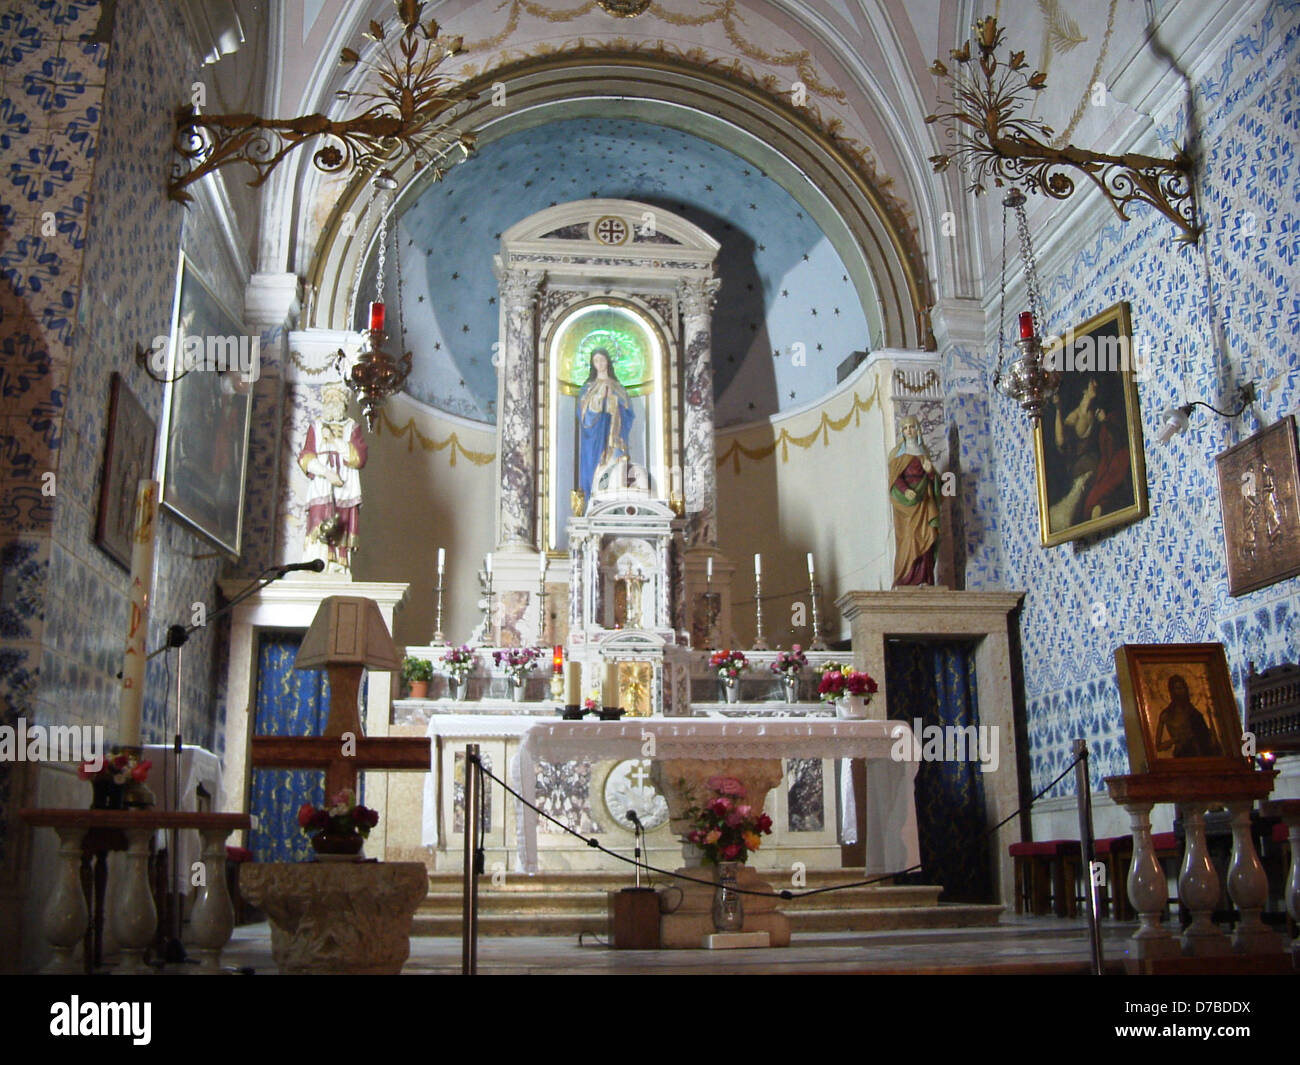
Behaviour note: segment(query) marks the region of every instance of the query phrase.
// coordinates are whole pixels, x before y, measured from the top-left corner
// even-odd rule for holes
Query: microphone
[[[274,567],[279,577],[291,572],[300,571],[322,572],[325,568],[325,562],[321,559],[317,559],[309,562],[303,562]]]
[[[638,829],[645,830],[635,810],[628,810],[625,816],[627,820],[635,825]]]

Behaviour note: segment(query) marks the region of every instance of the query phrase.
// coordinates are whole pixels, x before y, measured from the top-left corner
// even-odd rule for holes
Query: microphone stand
[[[226,615],[237,605],[290,572],[300,570],[323,572],[324,566],[322,559],[311,563],[268,567],[234,597],[212,614],[204,616],[203,622],[188,625],[174,624],[168,628],[165,643],[145,656],[147,662],[175,647],[176,652],[176,698],[174,739],[170,759],[164,761],[164,793],[170,792],[171,810],[179,810],[180,796],[179,768],[183,749],[182,726],[182,682],[183,648],[193,632]],[[166,896],[166,926],[169,933],[162,946],[162,963],[181,963],[190,961],[182,943],[181,907],[179,903],[179,876],[178,827],[170,828],[169,852],[170,879]]]

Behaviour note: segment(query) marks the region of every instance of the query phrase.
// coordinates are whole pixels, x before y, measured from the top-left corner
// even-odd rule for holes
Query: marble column
[[[688,546],[712,546],[717,544],[717,500],[713,381],[711,358],[711,314],[720,283],[716,277],[682,279],[678,286],[683,324],[683,343],[685,354],[685,410],[683,434],[685,485],[685,504],[688,520]]]
[[[536,377],[535,298],[542,277],[537,273],[519,270],[505,270],[500,279],[501,318],[503,339],[500,351],[499,451],[500,481],[497,540],[498,548],[534,546],[537,481],[536,448]]]

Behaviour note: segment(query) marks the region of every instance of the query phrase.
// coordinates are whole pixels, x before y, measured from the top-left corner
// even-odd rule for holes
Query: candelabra
[[[545,609],[548,596],[544,575],[539,580],[539,589],[537,594],[538,602],[538,635],[537,640],[539,645],[546,645],[548,642],[546,638],[546,616]]]
[[[445,645],[447,641],[442,630],[443,588],[443,578],[440,572],[437,587],[435,632],[433,636],[433,645],[438,646]]]
[[[810,585],[812,612],[813,641],[809,650],[820,651],[829,650],[823,636],[819,616],[817,586],[815,578],[810,572]]]
[[[485,589],[484,600],[483,641],[484,645],[496,645],[492,632],[492,610],[494,596],[492,574],[490,570],[480,573],[480,579]]]
[[[756,637],[753,645],[754,649],[764,651],[769,649],[763,630],[763,623],[761,589],[761,575],[755,574]]]

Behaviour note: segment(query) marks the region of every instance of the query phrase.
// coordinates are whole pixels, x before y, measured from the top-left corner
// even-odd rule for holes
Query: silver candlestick
[[[756,573],[755,578],[756,636],[753,646],[754,650],[768,650],[769,647],[764,635],[763,626],[761,591],[761,576]]]
[[[810,573],[810,585],[812,610],[813,641],[809,650],[820,651],[829,650],[823,637],[819,617],[817,587],[815,577]]]
[[[539,580],[538,603],[538,645],[545,645],[549,642],[545,639],[546,631],[546,621],[545,606],[548,595],[544,577]]]
[[[485,603],[483,629],[483,640],[485,646],[496,646],[492,632],[492,606],[494,597],[492,576],[491,571],[479,573],[485,590],[484,599]]]
[[[447,642],[441,627],[442,623],[443,591],[443,577],[440,572],[437,587],[436,613],[435,632],[433,636],[433,645],[445,645]]]

